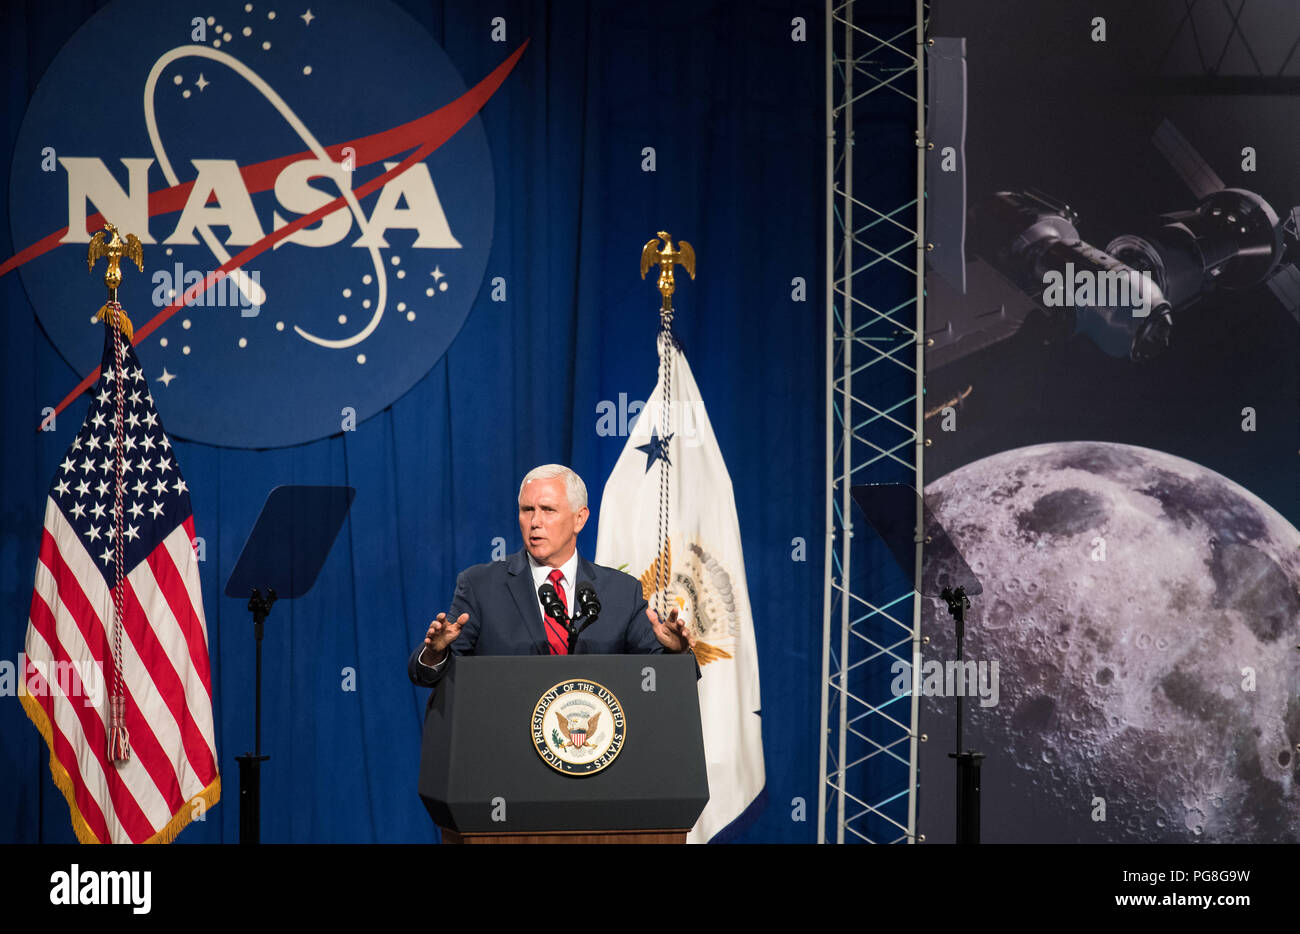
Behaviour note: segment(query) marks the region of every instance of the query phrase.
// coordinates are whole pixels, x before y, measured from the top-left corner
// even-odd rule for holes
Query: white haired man
[[[422,645],[414,650],[408,664],[408,674],[415,684],[435,688],[458,655],[567,654],[568,635],[562,624],[542,610],[537,590],[549,582],[571,616],[574,597],[581,585],[590,585],[598,594],[602,609],[596,621],[582,631],[575,650],[583,654],[680,653],[694,649],[694,641],[674,607],[664,622],[648,607],[639,581],[621,571],[593,564],[576,553],[577,536],[589,517],[586,486],[570,468],[553,464],[535,468],[522,479],[518,499],[518,519],[524,547],[506,560],[473,566],[460,573],[451,607],[431,621]]]

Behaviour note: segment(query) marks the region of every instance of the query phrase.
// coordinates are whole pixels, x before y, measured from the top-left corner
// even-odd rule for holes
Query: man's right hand
[[[424,648],[421,653],[420,662],[429,667],[439,664],[445,659],[447,649],[459,635],[462,628],[469,618],[468,613],[463,613],[453,621],[448,621],[446,613],[440,613],[430,624],[424,642]]]

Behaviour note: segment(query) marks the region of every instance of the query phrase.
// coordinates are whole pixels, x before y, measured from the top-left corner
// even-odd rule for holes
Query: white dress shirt
[[[563,575],[560,582],[564,592],[563,601],[571,617],[574,590],[576,583],[576,573],[578,557],[576,548],[570,558],[559,567]],[[528,560],[533,577],[534,593],[547,581],[553,568],[539,563],[528,553]],[[538,607],[541,614],[539,597]]]

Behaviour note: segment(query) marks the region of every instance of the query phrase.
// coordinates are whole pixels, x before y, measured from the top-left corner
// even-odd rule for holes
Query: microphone
[[[571,627],[567,612],[554,587],[549,581],[539,586],[538,595],[545,612],[567,628]]]
[[[568,636],[569,649],[572,653],[577,634],[569,617],[553,585],[549,581],[542,584],[538,589],[538,595],[545,613],[557,621],[566,629]]]
[[[594,589],[588,581],[582,581],[577,584],[575,599],[578,608],[578,612],[573,618],[570,628],[570,652],[574,653],[579,635],[598,618],[601,609],[601,605]]]
[[[580,612],[576,619],[583,619],[582,626],[577,630],[580,632],[597,619],[601,611],[601,605],[594,589],[589,582],[583,581],[578,584],[576,597]]]

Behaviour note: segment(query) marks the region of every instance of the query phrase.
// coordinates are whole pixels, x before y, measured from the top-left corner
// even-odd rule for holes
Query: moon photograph
[[[985,753],[985,812],[1022,815],[988,826],[988,842],[1295,842],[1300,839],[1300,650],[1300,532],[1267,503],[1211,469],[1165,453],[1131,445],[1082,441],[1045,444],[1005,451],[958,468],[926,487],[926,502],[984,586],[968,618],[964,658],[1000,662],[999,704],[965,703],[965,746]],[[951,825],[950,777],[954,702],[947,698],[929,700],[927,817],[941,830]],[[930,636],[929,657],[954,658],[953,625],[941,601],[930,600],[922,631]]]

